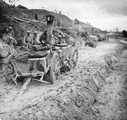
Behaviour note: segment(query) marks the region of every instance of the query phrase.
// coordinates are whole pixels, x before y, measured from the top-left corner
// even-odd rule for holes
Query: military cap
[[[10,31],[12,28],[13,27],[9,27]]]

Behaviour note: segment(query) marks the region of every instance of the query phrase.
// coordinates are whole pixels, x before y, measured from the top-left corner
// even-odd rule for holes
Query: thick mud
[[[56,84],[52,85],[40,83],[33,81],[31,82],[26,91],[22,96],[17,96],[22,86],[17,87],[13,84],[8,85],[4,80],[4,79],[1,75],[0,88],[0,118],[3,120],[127,120],[126,108],[127,98],[126,99],[127,93],[127,72],[126,74],[127,68],[127,51],[125,46],[119,43],[109,41],[109,42],[100,42],[96,48],[85,47],[83,46],[79,48],[79,61],[77,67],[69,72],[62,74],[59,80],[54,83]]]

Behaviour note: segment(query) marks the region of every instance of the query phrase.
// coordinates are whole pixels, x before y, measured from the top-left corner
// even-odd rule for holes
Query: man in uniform
[[[33,36],[33,45],[36,45],[37,43],[37,31],[34,31]]]
[[[24,39],[23,44],[24,44],[26,48],[31,49],[33,44],[33,41],[31,36],[30,31],[27,31],[27,33]]]
[[[2,41],[5,43],[7,43],[9,36],[9,29],[6,29],[5,33],[3,34]]]
[[[13,27],[9,27],[9,34],[10,38],[8,39],[11,39],[7,42],[10,42],[8,44],[15,47],[17,43],[16,39],[14,37],[14,32],[12,28]]]
[[[59,33],[58,32],[53,30],[53,34],[52,38],[54,39],[55,43],[55,44],[59,44],[60,40],[58,36],[59,36]]]
[[[14,37],[14,32],[12,28],[13,27],[9,27],[9,39],[8,44],[11,46],[15,47],[17,43],[16,39]]]
[[[10,26],[9,29],[6,29],[6,31],[5,34],[3,35],[2,39],[4,43],[5,43],[11,46],[15,46],[17,43],[16,39],[14,38],[14,32],[12,31],[12,28]],[[10,29],[10,30],[9,30]]]
[[[38,40],[41,44],[42,46],[46,46],[50,48],[53,47],[55,42],[54,43],[54,39],[52,39],[53,34],[52,36],[53,32],[53,24],[54,16],[50,15],[47,15],[46,18],[47,25],[47,29],[43,30],[45,31],[39,35],[39,40]]]
[[[13,27],[9,27],[9,32],[10,36],[14,37],[14,32],[12,28]]]

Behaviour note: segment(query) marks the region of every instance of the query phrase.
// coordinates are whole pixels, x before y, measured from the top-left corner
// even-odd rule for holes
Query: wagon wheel
[[[78,51],[79,50],[75,49],[72,54],[72,57],[70,59],[70,67],[72,68],[76,67],[78,60]]]
[[[8,63],[8,64],[5,68],[5,78],[7,83],[10,83],[12,79],[15,83],[16,76],[14,68],[12,63]],[[16,82],[16,84],[17,84],[17,83]]]
[[[51,67],[50,72],[51,80],[50,81],[52,85],[56,79],[57,80],[59,78],[60,74],[60,66],[61,68],[60,60],[59,56],[55,56],[57,57],[54,57],[52,66]]]

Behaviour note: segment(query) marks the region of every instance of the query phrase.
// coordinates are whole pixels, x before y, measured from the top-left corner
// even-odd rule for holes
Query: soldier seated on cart
[[[61,31],[54,28],[53,31],[53,38],[55,38],[55,43],[60,44],[67,44],[66,41],[66,39],[67,35],[61,32]]]
[[[59,36],[58,38],[59,34],[57,31],[53,31],[52,39],[56,42],[54,43],[57,44],[60,42]]]
[[[17,43],[16,38],[15,40],[13,32],[8,29],[6,29],[6,31],[2,38],[2,41],[7,44],[13,47],[15,47]]]
[[[27,33],[25,37],[24,36],[24,40],[23,43],[26,48],[31,49],[33,45],[33,41],[31,36],[30,31],[27,31]]]
[[[34,45],[38,44],[37,39],[37,31],[34,31],[33,36],[33,45]]]
[[[38,40],[41,45],[44,46],[47,44],[47,30],[44,30],[44,32],[40,34],[39,39]]]
[[[7,42],[9,46],[10,44],[10,46],[15,48],[17,44],[17,42],[15,38],[13,37],[9,37],[8,41]]]
[[[4,35],[3,33],[2,42],[7,43],[7,39],[9,38],[9,29],[6,29]]]
[[[12,27],[9,27],[9,32],[10,36],[14,37],[14,32]]]

